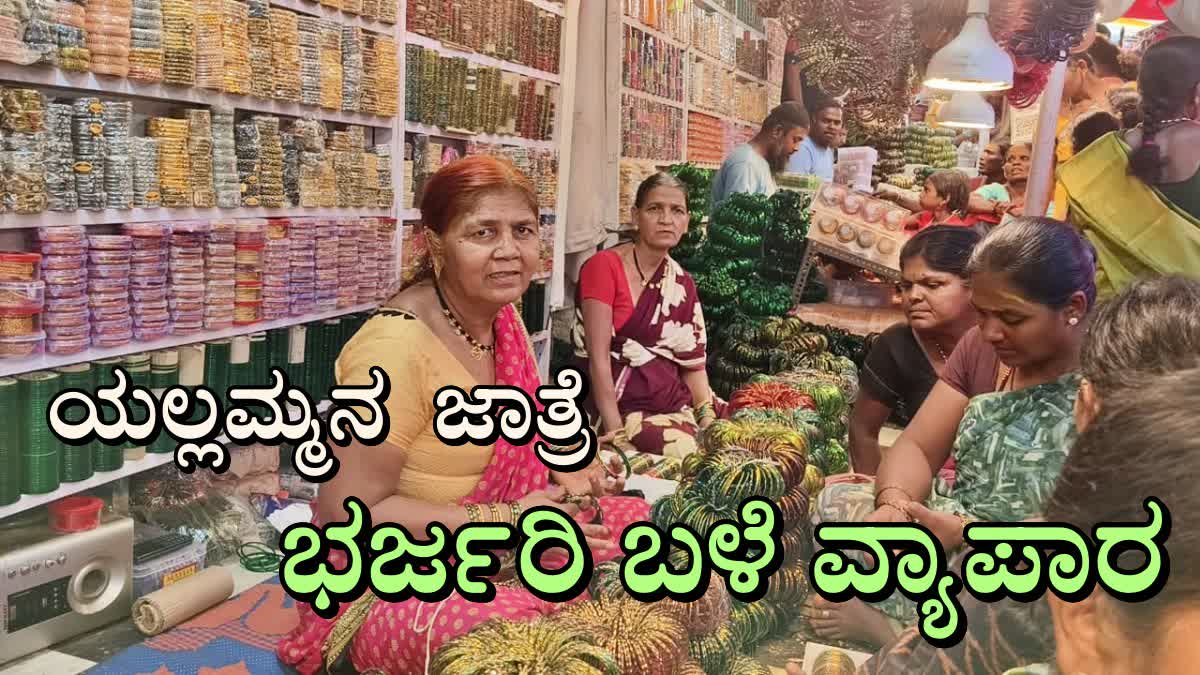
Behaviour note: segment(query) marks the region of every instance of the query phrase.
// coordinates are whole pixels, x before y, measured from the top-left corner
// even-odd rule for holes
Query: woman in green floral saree
[[[1059,180],[1067,195],[1067,219],[1081,229],[1097,250],[1099,266],[1097,282],[1100,297],[1106,298],[1138,277],[1153,274],[1183,274],[1200,277],[1200,121],[1200,38],[1179,36],[1157,43],[1146,52],[1138,79],[1145,122],[1138,129],[1106,135],[1058,169]]]
[[[990,233],[975,250],[969,267],[974,303],[981,316],[980,325],[961,338],[942,377],[897,443],[885,453],[875,483],[831,481],[817,499],[813,522],[917,522],[931,531],[951,554],[962,545],[962,529],[972,521],[1019,521],[1039,514],[1061,468],[1074,435],[1073,409],[1079,386],[1078,355],[1095,295],[1093,249],[1074,228],[1053,220],[1020,217]],[[915,605],[898,594],[873,607],[856,600],[835,605],[818,598],[806,614],[815,633],[822,638],[851,641],[877,647],[891,640],[898,630],[915,622]],[[953,487],[935,484],[935,474],[953,452],[957,463],[957,478]]]

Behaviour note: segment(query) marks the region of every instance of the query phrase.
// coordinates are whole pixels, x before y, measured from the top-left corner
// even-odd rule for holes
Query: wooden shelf
[[[688,49],[689,45],[641,22],[635,18],[626,15],[621,18],[624,24],[653,36],[658,39],[680,49]]]
[[[248,326],[235,326],[227,329],[182,335],[173,335],[151,341],[133,341],[120,347],[106,348],[94,347],[74,355],[53,355],[47,354],[37,358],[0,360],[0,377],[10,377],[18,374],[56,368],[108,358],[117,357],[244,335],[334,318],[345,315],[375,309],[378,305],[374,302],[344,308],[268,321],[262,321]]]
[[[0,61],[0,81],[98,94],[107,97],[128,97],[152,100],[184,105],[218,106],[291,117],[314,117],[324,121],[380,128],[392,128],[395,122],[394,118],[382,117],[360,113],[338,111],[295,103],[220,92],[197,87],[144,82],[131,79],[86,73],[68,72],[46,66],[22,66]]]

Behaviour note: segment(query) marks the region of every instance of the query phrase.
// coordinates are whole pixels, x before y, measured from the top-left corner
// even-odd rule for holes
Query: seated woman
[[[390,419],[388,438],[372,448],[356,443],[338,452],[341,470],[322,487],[313,521],[318,524],[345,521],[344,499],[354,495],[369,508],[372,522],[397,524],[420,534],[434,521],[454,530],[469,522],[515,522],[521,512],[545,504],[578,516],[580,495],[620,491],[620,483],[608,485],[592,470],[567,475],[550,472],[533,451],[532,442],[515,446],[502,438],[489,446],[448,446],[434,433],[434,394],[442,387],[455,386],[467,391],[482,385],[516,386],[533,397],[540,381],[526,331],[512,304],[524,294],[540,262],[538,203],[531,183],[506,161],[479,155],[444,165],[426,185],[421,211],[429,254],[403,289],[370,318],[343,349],[335,365],[339,385],[369,386],[372,366],[384,369],[392,384],[386,405]],[[486,606],[468,602],[456,593],[440,603],[381,601],[370,591],[331,620],[320,619],[308,605],[299,605],[300,623],[276,648],[282,662],[305,674],[332,670],[331,663],[346,658],[358,672],[419,673],[438,646],[494,616],[517,621],[534,620],[556,609],[519,586],[498,586],[496,600]],[[604,497],[598,500],[602,524],[582,524],[594,560],[605,560],[620,551],[616,543],[627,524],[648,518],[648,504],[635,498]],[[332,566],[341,568],[347,559],[338,549],[328,555]]]
[[[1128,392],[1144,379],[1200,366],[1200,280],[1171,275],[1137,281],[1097,308],[1080,352],[1081,381],[1074,412],[1077,429],[1083,434],[1103,411],[1106,402],[1132,398]],[[1023,664],[1047,661],[1055,650],[1049,605],[1045,602],[1025,603],[1008,600],[985,604],[967,593],[958,595],[969,630],[961,643],[948,649],[933,648],[913,626],[873,656],[861,672],[873,675],[898,675],[916,672],[945,675],[964,673],[1000,673]]]
[[[884,457],[874,484],[831,484],[818,495],[813,522],[919,522],[939,536],[948,553],[961,546],[961,531],[968,521],[1014,521],[1037,514],[1060,468],[1074,430],[1072,412],[1079,381],[1077,372],[1079,351],[1094,298],[1094,251],[1072,226],[1048,219],[1019,218],[989,233],[974,251],[968,269],[980,323],[960,339],[943,372],[911,424]],[[890,641],[900,628],[916,623],[915,606],[897,595],[872,608],[857,600],[835,605],[817,598],[811,624],[819,635],[880,646]],[[935,475],[953,453],[956,460],[956,482],[946,494],[935,494]]]
[[[597,253],[582,268],[577,292],[576,317],[572,335],[577,362],[590,373],[589,410],[616,446],[629,445],[643,453],[681,457],[697,450],[696,434],[717,419],[706,370],[706,328],[693,278],[668,255],[688,229],[689,220],[686,187],[672,175],[660,172],[646,179],[637,190],[632,217],[637,229],[635,242]]]
[[[977,324],[966,272],[967,263],[981,236],[976,231],[960,227],[938,225],[922,231],[906,242],[900,253],[902,298],[907,322],[894,325],[880,335],[864,363],[860,375],[860,390],[851,415],[849,427],[850,455],[853,469],[858,474],[875,475],[881,459],[878,437],[884,423],[893,418],[906,427],[920,407],[944,370],[949,357],[964,334]],[[953,466],[951,457],[946,468]]]
[[[1151,274],[1200,275],[1200,78],[1200,37],[1172,37],[1151,46],[1144,57],[1138,86],[1143,98],[1144,122],[1142,128],[1106,135],[1059,168],[1058,175],[1069,204],[1067,219],[1081,229],[1097,250],[1100,270],[1097,282],[1100,297],[1107,297],[1140,276]]]
[[[1177,525],[1200,504],[1200,424],[1195,413],[1200,404],[1200,369],[1191,369],[1157,377],[1127,389],[1119,400],[1107,401],[1097,420],[1078,438],[1046,507],[1045,518],[1051,522],[1068,524],[1090,534],[1098,526],[1120,523],[1142,524],[1150,518],[1142,502],[1151,495],[1166,505],[1176,523],[1163,545],[1171,563],[1163,588],[1152,598],[1136,602],[1122,601],[1097,585],[1086,599],[1067,603],[1051,592],[1045,596],[1053,619],[1056,673],[1195,673],[1200,655],[1200,645],[1194,637],[1200,626],[1200,571],[1194,562],[1200,554],[1200,540],[1192,529]],[[1145,554],[1136,549],[1122,553],[1117,567],[1135,571],[1146,564]],[[1011,675],[1055,672],[1046,666],[1016,668]]]

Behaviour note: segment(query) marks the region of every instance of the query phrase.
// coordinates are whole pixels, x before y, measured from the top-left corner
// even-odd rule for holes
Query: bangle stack
[[[515,527],[517,527],[522,510],[520,503],[515,501],[509,503],[511,514],[511,519],[510,523]]]
[[[916,501],[907,491],[902,488],[895,486],[887,486],[876,490],[875,504],[876,508],[889,507],[899,511],[910,523],[913,519],[902,506],[902,503],[897,500],[892,500],[884,499],[883,495],[890,491],[897,491],[903,494],[909,504]]]

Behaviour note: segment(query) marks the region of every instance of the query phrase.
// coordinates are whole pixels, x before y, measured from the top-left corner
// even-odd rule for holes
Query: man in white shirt
[[[811,132],[791,158],[786,169],[790,173],[804,175],[814,175],[827,182],[833,180],[836,155],[836,148],[840,146],[843,127],[843,111],[841,105],[834,99],[818,104],[813,116]]]
[[[763,123],[761,130],[753,139],[735,149],[726,159],[713,180],[712,195],[712,205],[714,209],[731,194],[741,193],[764,194],[770,196],[778,190],[773,175],[782,172],[808,132],[810,120],[806,110],[800,103],[784,103],[774,109]]]

